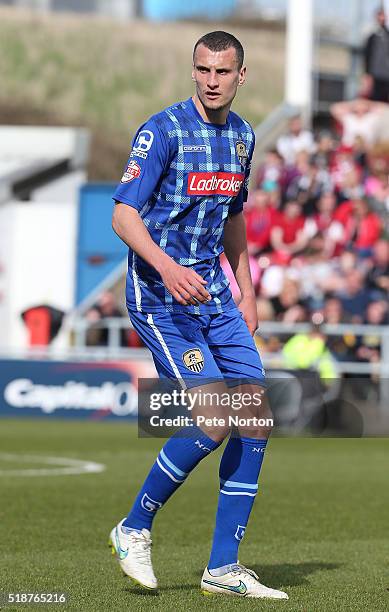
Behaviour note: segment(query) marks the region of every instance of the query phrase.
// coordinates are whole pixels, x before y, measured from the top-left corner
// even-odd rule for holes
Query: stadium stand
[[[276,148],[269,149],[254,178],[254,187],[245,211],[252,270],[257,290],[259,320],[274,320],[286,323],[295,323],[319,321],[325,324],[371,324],[382,326],[388,324],[389,271],[389,141],[379,139],[388,108],[380,109],[375,118],[378,137],[367,143],[358,132],[358,119],[371,108],[359,101],[346,107],[347,114],[352,116],[356,136],[352,142],[344,143],[341,122],[337,121],[333,131],[314,135],[303,128],[297,118],[292,118],[287,132],[278,139]],[[333,354],[338,360],[368,362],[378,361],[380,348],[378,338],[350,335],[329,343]],[[280,345],[269,337],[260,347],[265,351],[279,350]],[[338,106],[333,117],[340,119]]]

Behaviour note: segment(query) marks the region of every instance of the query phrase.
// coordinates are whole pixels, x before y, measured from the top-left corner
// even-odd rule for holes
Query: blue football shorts
[[[189,313],[160,311],[152,313],[142,313],[129,309],[129,315],[134,328],[152,354],[159,377],[185,381],[180,385],[189,388],[223,380],[230,387],[247,383],[265,386],[265,372],[255,344],[240,311],[236,308],[226,312],[206,315],[196,315]]]

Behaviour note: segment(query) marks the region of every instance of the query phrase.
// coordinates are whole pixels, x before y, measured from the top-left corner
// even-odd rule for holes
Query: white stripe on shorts
[[[186,390],[186,386],[175,363],[168,347],[160,331],[156,326],[154,322],[153,317],[150,312],[147,316],[147,321],[150,326],[153,330],[156,337],[160,343],[163,350],[176,377],[179,381],[182,388]]]

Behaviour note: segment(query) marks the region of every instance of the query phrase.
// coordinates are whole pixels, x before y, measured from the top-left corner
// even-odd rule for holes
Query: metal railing
[[[121,329],[132,329],[130,321],[126,318],[107,318],[100,321],[91,323],[86,318],[74,318],[67,321],[67,331],[71,333],[74,341],[74,346],[72,350],[81,354],[85,351],[108,358],[119,357],[132,359],[137,354],[143,358],[147,358],[145,349],[124,348],[120,346],[121,342]],[[352,335],[358,337],[370,335],[378,336],[380,340],[381,354],[380,361],[375,363],[352,361],[335,361],[336,369],[339,374],[372,375],[378,376],[380,380],[380,402],[383,407],[389,408],[389,326],[357,325],[341,324],[337,325],[322,325],[322,331],[327,336],[341,337],[345,335]],[[298,333],[308,332],[313,328],[309,323],[289,324],[278,322],[263,322],[255,335],[269,334],[268,333],[289,337]],[[103,328],[108,329],[108,338],[107,345],[103,347],[87,347],[87,340],[88,330]],[[285,367],[285,362],[281,352],[272,354],[264,352],[263,359],[266,367]]]

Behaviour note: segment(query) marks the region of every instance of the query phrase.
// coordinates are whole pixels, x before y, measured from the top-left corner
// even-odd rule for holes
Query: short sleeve
[[[151,197],[167,168],[169,159],[169,149],[167,137],[157,124],[154,119],[150,119],[149,121],[140,127],[134,138],[132,149],[124,170],[123,176],[114,193],[113,198],[115,201],[124,203],[140,210],[143,206]]]
[[[248,192],[250,175],[252,159],[255,145],[255,136],[253,132],[253,142],[250,150],[248,156],[244,174],[244,179],[243,184],[237,196],[230,206],[229,211],[229,215],[235,215],[243,211],[243,206],[246,201],[247,203],[248,196]]]

